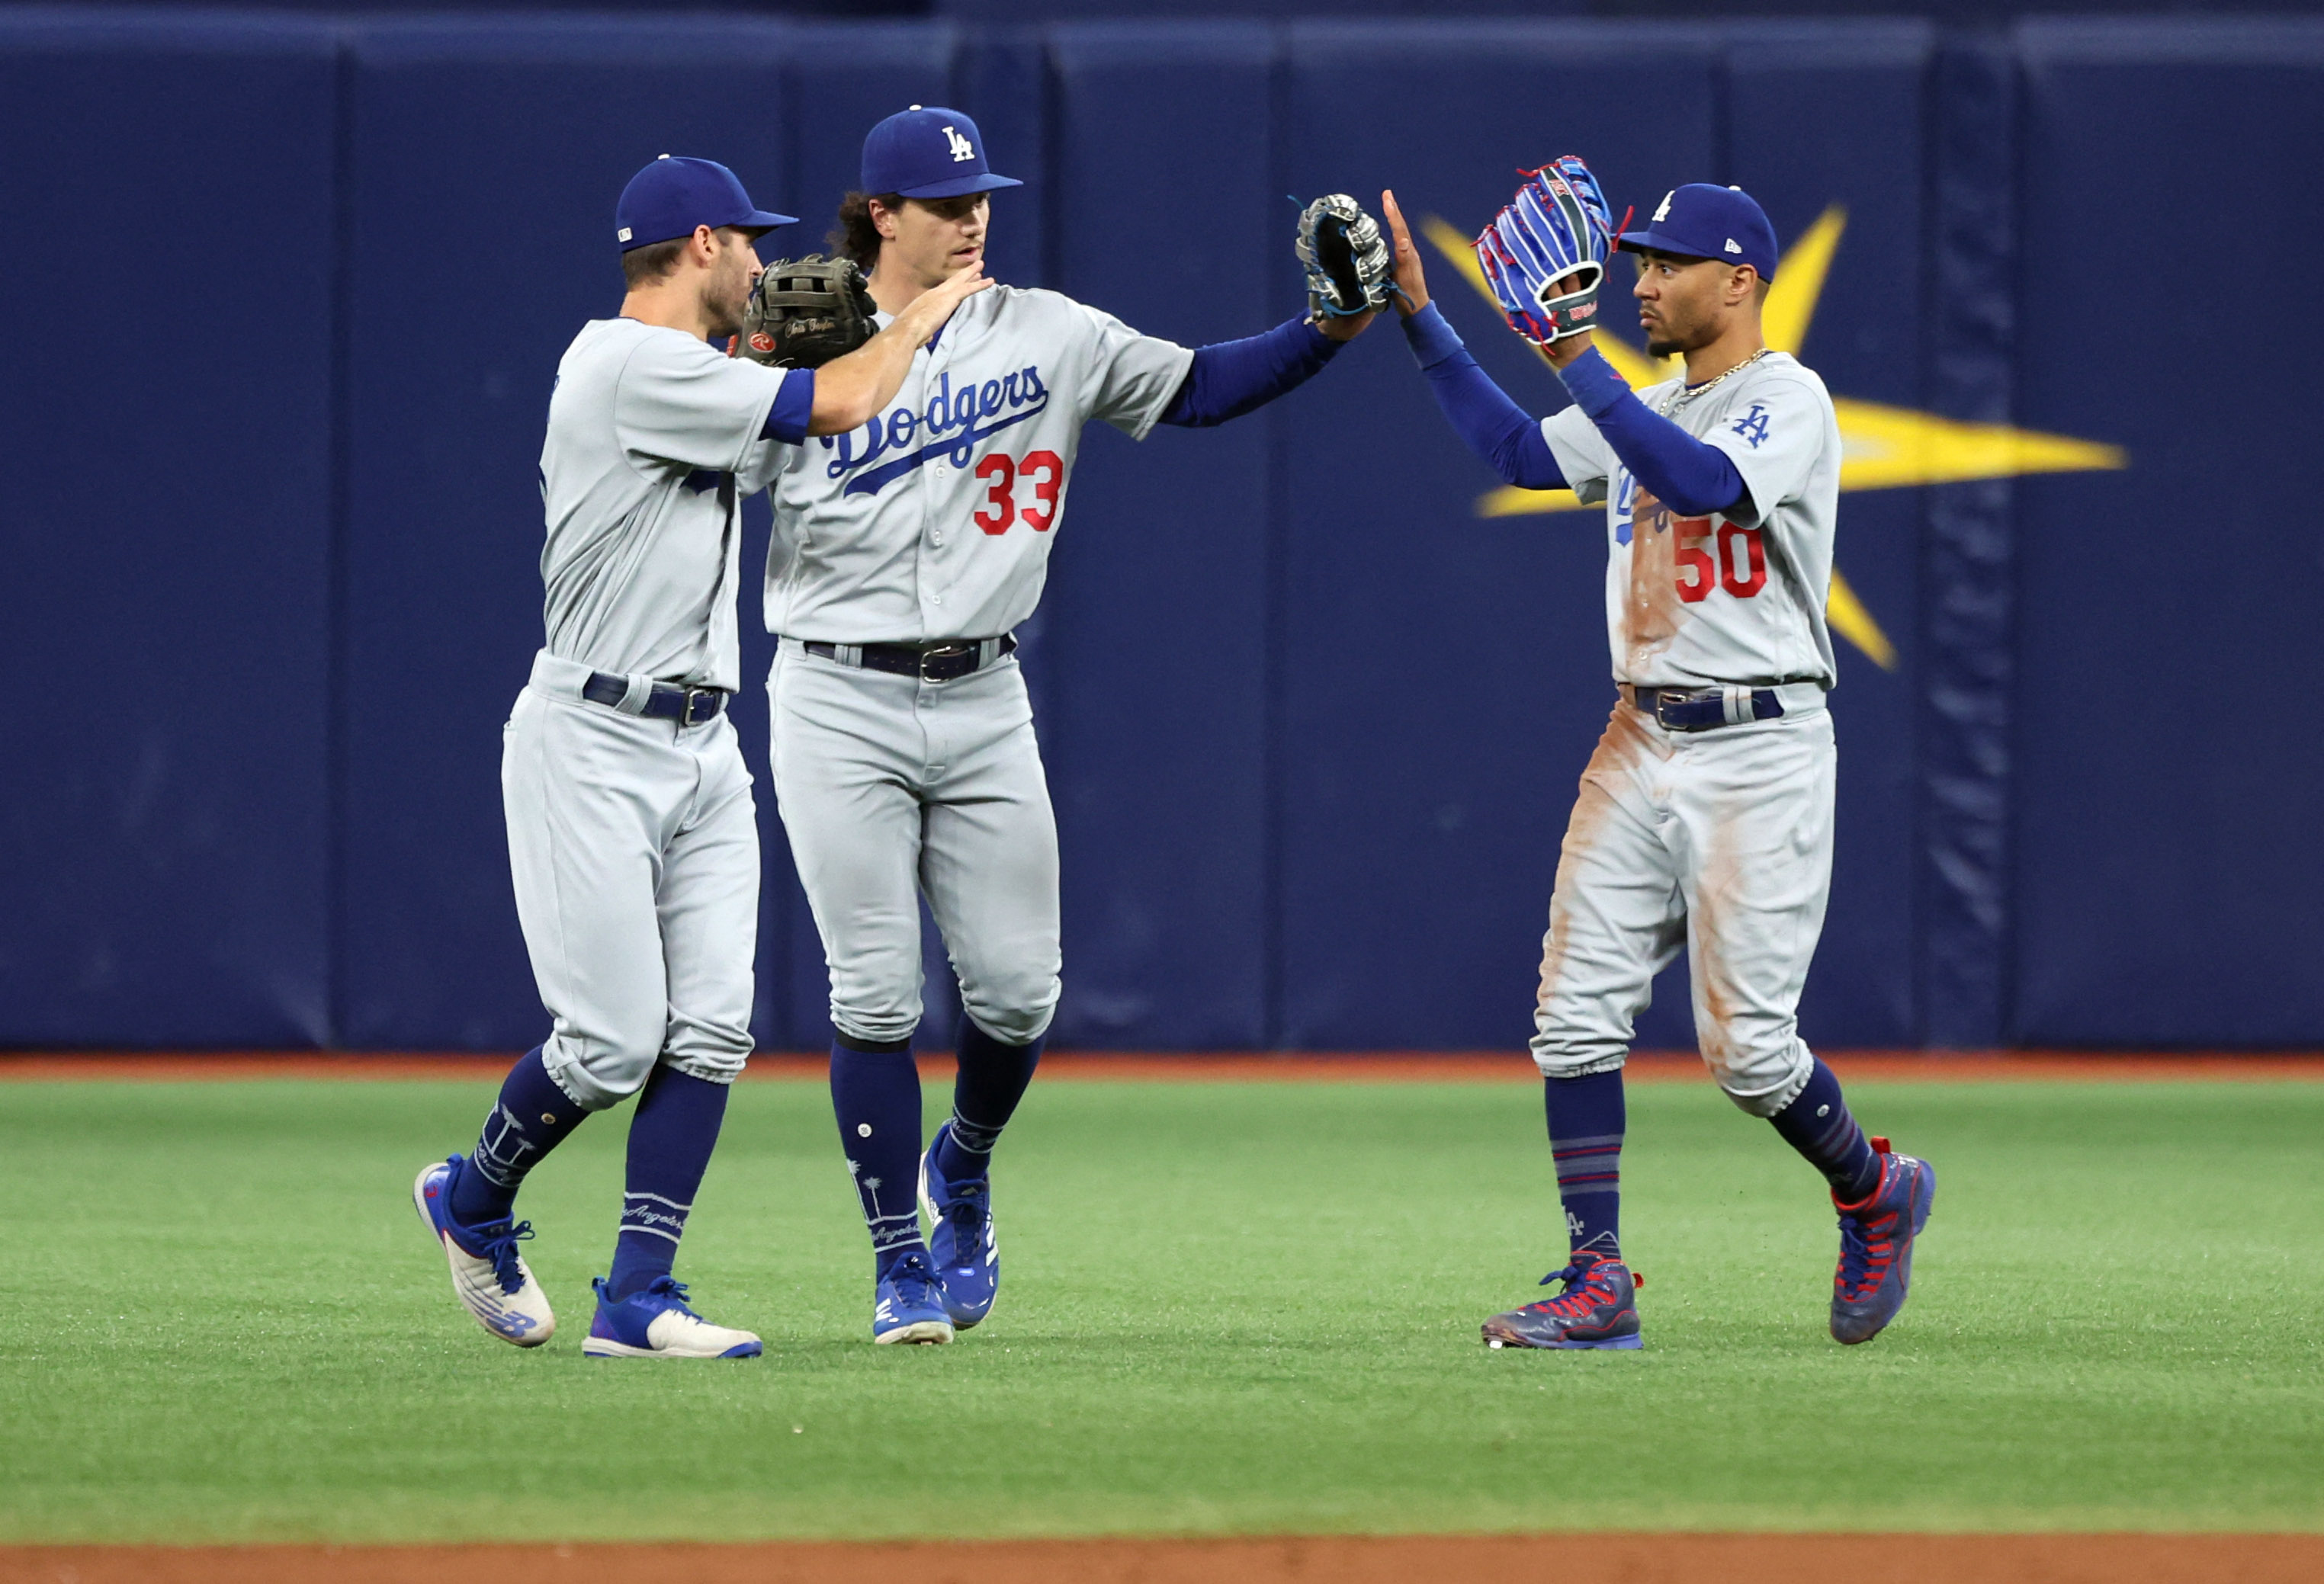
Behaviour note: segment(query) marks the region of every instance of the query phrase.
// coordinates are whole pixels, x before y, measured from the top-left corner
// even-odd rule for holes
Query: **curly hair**
[[[870,205],[875,198],[883,207],[891,211],[900,207],[904,200],[895,193],[874,195],[851,189],[843,198],[834,227],[825,239],[829,248],[852,259],[868,275],[877,262],[881,239],[870,213]]]

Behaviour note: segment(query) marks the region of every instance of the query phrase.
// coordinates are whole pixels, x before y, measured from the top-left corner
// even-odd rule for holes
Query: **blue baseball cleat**
[[[1618,1259],[1593,1253],[1575,1252],[1567,1266],[1544,1277],[1541,1285],[1562,1279],[1566,1285],[1561,1295],[1492,1317],[1481,1328],[1484,1341],[1490,1348],[1637,1349],[1643,1347],[1635,1294],[1641,1281]]]
[[[503,1221],[471,1228],[455,1220],[450,1211],[452,1190],[467,1162],[457,1154],[423,1167],[413,1184],[413,1202],[420,1215],[430,1227],[448,1261],[455,1294],[475,1319],[491,1333],[515,1345],[529,1348],[545,1343],[554,1332],[555,1318],[544,1292],[517,1251],[518,1243],[533,1236],[530,1223]]]
[[[955,1330],[945,1308],[944,1287],[924,1250],[915,1248],[899,1257],[880,1278],[876,1286],[873,1338],[876,1344],[949,1343]]]
[[[969,1330],[986,1317],[994,1303],[1000,1273],[990,1199],[990,1176],[950,1181],[939,1168],[939,1150],[952,1126],[949,1121],[940,1126],[920,1165],[919,1198],[933,1227],[929,1240],[930,1259],[940,1274],[944,1308],[955,1330]]]
[[[1886,1137],[1870,1139],[1881,1166],[1880,1182],[1866,1199],[1852,1206],[1835,1200],[1842,1246],[1835,1275],[1830,1320],[1831,1335],[1842,1344],[1859,1344],[1877,1335],[1900,1312],[1907,1298],[1914,1241],[1927,1221],[1932,1204],[1935,1181],[1932,1168],[1924,1161],[1894,1153]]]
[[[669,1275],[659,1276],[645,1289],[616,1303],[609,1299],[605,1277],[592,1282],[598,1298],[595,1320],[582,1348],[585,1355],[595,1358],[756,1358],[762,1354],[761,1340],[752,1333],[709,1324],[694,1312],[686,1303],[687,1287]]]

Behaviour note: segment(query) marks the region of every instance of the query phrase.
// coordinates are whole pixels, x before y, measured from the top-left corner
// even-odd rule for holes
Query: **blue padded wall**
[[[0,643],[14,682],[0,778],[7,858],[0,917],[0,1038],[23,1045],[297,1045],[329,1037],[332,300],[337,209],[335,57],[327,31],[294,20],[117,21],[0,13],[0,179],[13,238],[0,255],[0,290],[10,306],[0,495],[10,566],[0,584]]]
[[[1043,732],[1060,823],[1066,968],[1057,1037],[1082,1044],[1226,1047],[1266,1044],[1268,853],[1265,830],[1268,426],[1248,420],[1206,430],[1161,427],[1141,446],[1103,425],[1087,434],[1058,535],[1038,640],[1025,659],[1044,692]],[[1172,28],[1061,30],[1056,43],[1055,207],[1068,217],[1054,241],[1057,288],[1155,335],[1191,345],[1255,335],[1283,318],[1277,280],[1292,213],[1269,179],[1271,34],[1258,26],[1213,24]],[[1124,231],[1118,211],[1131,194],[1143,219]],[[1311,391],[1282,404],[1305,417]]]
[[[2324,252],[2324,214],[2307,198],[2324,142],[2324,29],[2313,23],[2029,24],[2021,34],[2025,66],[2024,309],[2018,371],[2019,421],[2125,445],[2126,470],[2022,479],[2015,852],[2015,1037],[2030,1042],[2265,1045],[2324,1037],[2324,775],[2298,702],[2324,694],[2324,552],[2313,530],[2279,520],[2271,502],[2304,502],[2317,486],[2324,391],[2307,373],[2324,360],[2324,322],[2300,305],[2302,262]],[[2255,290],[2202,294],[2232,309],[2143,331],[2153,312],[2136,272],[2094,266],[2143,195],[2157,189],[2200,194],[2200,273],[2220,270]]]
[[[1912,22],[1644,24],[1561,20],[1039,23],[963,3],[950,22],[449,15],[359,22],[0,11],[0,162],[19,235],[66,239],[9,251],[14,321],[0,514],[14,557],[0,610],[23,693],[0,781],[14,856],[0,880],[0,1044],[519,1048],[543,1027],[509,897],[496,731],[540,639],[537,450],[556,359],[581,323],[619,303],[610,207],[626,176],[656,152],[709,152],[802,225],[770,250],[818,249],[870,124],[913,101],[976,115],[996,166],[1029,182],[996,199],[991,264],[1188,344],[1253,334],[1300,310],[1287,195],[1395,186],[1408,213],[1471,234],[1534,162],[1579,149],[1624,204],[1706,177],[1752,189],[1788,244],[1845,214],[1801,353],[1855,411],[2004,423],[2121,447],[2128,465],[1848,493],[1837,558],[1892,662],[1842,641],[1840,812],[1831,918],[1802,1011],[1813,1044],[2271,1045],[2324,1042],[2324,980],[2304,970],[2324,929],[2320,754],[2288,705],[2324,684],[2324,554],[2240,502],[2300,496],[2324,401],[2295,377],[2324,335],[2270,285],[2244,318],[2153,328],[2153,288],[2105,249],[2156,185],[2194,196],[2198,266],[2303,259],[2324,225],[2302,198],[2324,131],[2324,23],[2060,21],[1969,36]],[[1390,322],[1286,401],[1219,430],[1088,437],[1044,609],[1020,633],[1060,815],[1067,938],[1061,1042],[1093,1047],[1516,1047],[1528,1033],[1539,933],[1573,785],[1609,707],[1596,514],[1480,514],[1491,480],[1443,425]],[[822,957],[764,778],[759,1037],[793,1049],[827,1038]],[[1488,371],[1536,411],[1562,405],[1561,388],[1431,246],[1434,291]],[[755,582],[743,592],[745,751],[763,772],[767,655]],[[1691,1039],[1682,966],[1639,1025],[1642,1045]],[[931,937],[927,1045],[948,1045],[955,995]]]

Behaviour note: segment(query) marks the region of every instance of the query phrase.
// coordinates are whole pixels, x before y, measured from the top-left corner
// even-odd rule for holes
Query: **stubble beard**
[[[721,274],[705,291],[704,307],[713,339],[722,340],[740,334],[752,283],[748,272],[738,272],[733,281]]]

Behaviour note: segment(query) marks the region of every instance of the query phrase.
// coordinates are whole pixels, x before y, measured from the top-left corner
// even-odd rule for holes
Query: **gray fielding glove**
[[[798,260],[779,260],[766,267],[750,295],[735,354],[777,367],[812,369],[862,346],[876,333],[875,307],[858,265],[851,259],[811,254]]]
[[[1388,303],[1393,258],[1376,221],[1348,194],[1327,194],[1306,206],[1299,219],[1295,249],[1305,272],[1311,319],[1325,317],[1344,318],[1379,310]]]

